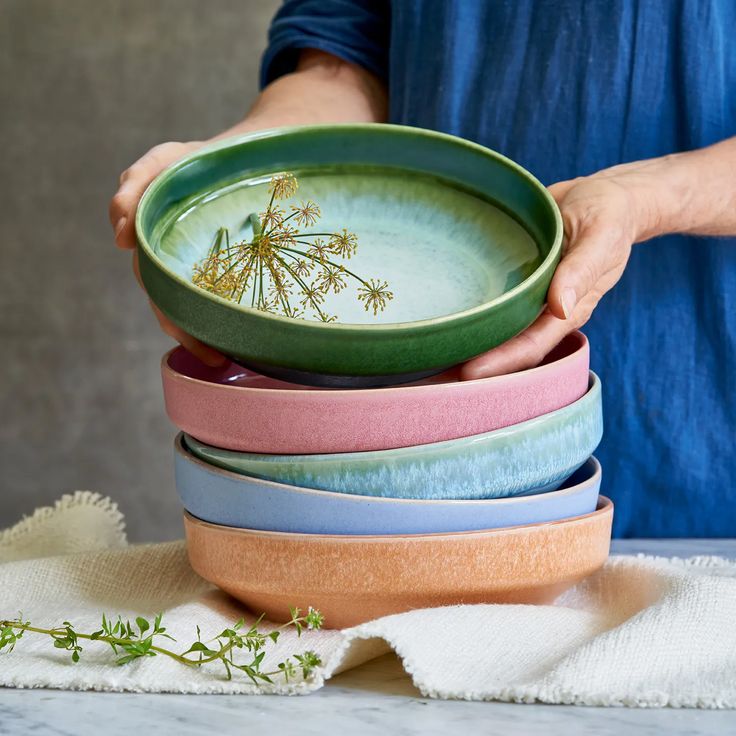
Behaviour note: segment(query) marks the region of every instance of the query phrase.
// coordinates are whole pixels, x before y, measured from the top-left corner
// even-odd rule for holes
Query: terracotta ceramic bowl
[[[185,528],[190,562],[196,572],[248,606],[255,614],[265,613],[270,620],[282,621],[289,617],[289,606],[314,607],[324,614],[328,628],[350,627],[372,619],[417,608],[476,603],[548,603],[566,589],[601,567],[608,556],[613,512],[612,502],[601,496],[598,509],[593,513],[562,521],[487,531],[432,535],[358,537],[292,534],[246,530],[214,525],[185,514]]]
[[[421,382],[393,388],[354,390],[314,389],[261,376],[233,363],[213,370],[180,347],[164,355],[161,367],[166,408],[171,421],[179,428],[202,442],[221,448],[247,452],[289,454],[340,453],[379,450],[438,442],[487,432],[513,425],[567,406],[584,396],[588,385],[589,349],[585,336],[577,331],[563,340],[537,368],[507,375],[471,381],[458,381],[457,372],[448,372]]]
[[[176,486],[184,508],[198,518],[215,524],[259,530],[315,534],[369,535],[442,533],[496,528],[559,520],[592,512],[596,506],[601,478],[601,467],[595,458],[591,458],[558,490],[540,494],[485,500],[421,500],[380,498],[315,490],[276,483],[230,472],[197,459],[185,448],[180,434],[175,442],[175,466]]]
[[[163,172],[143,195],[136,216],[141,278],[152,300],[171,320],[192,335],[259,372],[299,383],[351,386],[395,384],[438,373],[509,339],[537,318],[561,252],[562,222],[555,202],[541,183],[517,164],[484,147],[449,135],[405,126],[350,124],[275,129],[227,140],[194,153]],[[269,177],[286,170],[299,177],[298,198],[315,200],[321,208],[319,231],[330,233],[346,228],[356,234],[360,245],[349,266],[360,277],[386,280],[395,296],[385,311],[373,316],[358,300],[355,284],[325,298],[324,311],[340,319],[329,324],[310,318],[294,319],[255,309],[248,291],[237,304],[192,285],[192,268],[208,254],[218,228],[225,226],[237,241],[253,238],[249,216],[263,211],[269,200]]]
[[[475,499],[503,497],[555,489],[589,458],[600,441],[603,432],[600,381],[591,371],[589,389],[583,397],[566,407],[518,424],[478,435],[423,445],[368,452],[302,455],[257,454],[240,452],[214,447],[185,436],[185,446],[197,457],[211,464],[245,475],[303,487],[345,493],[398,498],[453,499]]]

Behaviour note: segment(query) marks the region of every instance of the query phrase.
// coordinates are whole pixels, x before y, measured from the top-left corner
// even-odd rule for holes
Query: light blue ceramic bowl
[[[192,515],[209,522],[225,526],[292,533],[357,535],[418,534],[472,531],[556,521],[590,513],[595,510],[601,481],[601,466],[593,456],[564,483],[561,489],[540,494],[485,500],[423,500],[380,498],[328,492],[291,486],[241,475],[208,464],[194,457],[184,446],[181,433],[175,441],[175,464],[176,486],[183,505]]]
[[[486,433],[448,441],[381,451],[306,455],[275,455],[244,453],[211,447],[185,434],[184,443],[193,454],[206,462],[240,474],[300,487],[370,496],[422,499],[488,499],[554,490],[591,456],[603,434],[600,380],[591,372],[589,389],[583,397],[568,406],[516,425]]]

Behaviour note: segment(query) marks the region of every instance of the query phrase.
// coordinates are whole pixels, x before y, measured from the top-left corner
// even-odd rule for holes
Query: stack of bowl
[[[176,484],[183,504],[190,557],[195,570],[257,611],[279,620],[294,605],[320,608],[329,625],[339,627],[410,608],[465,602],[542,602],[596,569],[607,557],[612,511],[610,502],[597,500],[602,470],[591,454],[602,437],[600,382],[588,369],[588,343],[580,332],[569,336],[538,368],[505,376],[461,382],[451,373],[402,387],[355,390],[315,389],[264,377],[232,363],[221,369],[210,369],[180,347],[167,354],[161,363],[168,416],[183,432],[176,439]]]
[[[570,335],[536,368],[503,376],[461,382],[454,366],[512,337],[538,316],[561,249],[562,230],[559,212],[543,186],[521,168],[489,150],[445,135],[392,126],[318,126],[257,134],[198,153],[163,173],[143,196],[137,217],[141,277],[156,306],[184,330],[233,358],[222,368],[208,368],[180,347],[165,355],[162,366],[167,412],[182,432],[176,439],[176,485],[183,504],[190,562],[197,572],[271,620],[283,620],[291,606],[319,608],[330,627],[342,627],[413,608],[461,603],[546,601],[603,565],[609,548],[613,504],[598,495],[602,470],[592,455],[602,435],[600,382],[589,370],[588,340],[580,333]],[[395,288],[396,300],[383,323],[324,324],[281,317],[236,304],[194,287],[188,277],[216,222],[230,224],[256,203],[271,172],[291,170],[318,192],[323,210],[347,211],[367,244],[368,259]]]

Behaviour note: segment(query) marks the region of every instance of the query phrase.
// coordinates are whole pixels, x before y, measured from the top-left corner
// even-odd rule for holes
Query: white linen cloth
[[[423,694],[429,697],[614,706],[736,708],[736,562],[718,558],[668,559],[641,557],[612,557],[604,569],[562,596],[553,606],[479,605],[419,610],[384,618],[342,631],[310,631],[298,639],[293,632],[284,633],[267,657],[266,666],[306,649],[315,650],[324,663],[309,681],[256,688],[242,676],[227,682],[218,669],[190,669],[160,656],[116,667],[106,644],[87,643],[79,664],[70,663],[69,653],[54,649],[48,638],[27,632],[13,653],[0,653],[0,686],[196,693],[306,693],[321,687],[327,678],[393,648]],[[127,547],[121,515],[113,503],[95,493],[76,492],[0,534],[0,618],[13,618],[20,612],[35,625],[50,627],[69,619],[80,632],[98,629],[102,613],[132,618],[162,612],[169,632],[179,641],[172,647],[180,652],[194,640],[197,623],[207,639],[245,614],[239,604],[197,576],[189,567],[183,542]]]

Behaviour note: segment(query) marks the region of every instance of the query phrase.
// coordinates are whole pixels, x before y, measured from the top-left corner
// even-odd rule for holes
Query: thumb
[[[547,301],[550,312],[559,319],[569,319],[580,301],[595,287],[598,282],[610,269],[610,254],[613,244],[601,232],[589,231],[581,234],[570,243],[553,277],[548,292]]]
[[[566,195],[578,182],[578,180],[573,179],[571,180],[566,180],[555,183],[547,187],[548,190],[559,206]]]
[[[197,143],[188,143],[170,142],[154,147],[121,174],[119,187],[109,204],[109,218],[115,234],[115,239],[118,246],[127,249],[135,249],[136,243],[134,222],[138,203],[145,190],[154,178],[165,168],[201,145]]]

